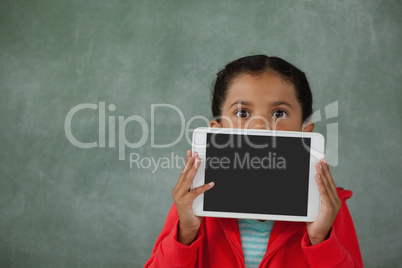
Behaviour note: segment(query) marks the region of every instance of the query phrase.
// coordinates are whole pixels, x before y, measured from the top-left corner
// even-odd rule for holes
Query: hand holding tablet
[[[179,179],[176,185],[172,190],[172,194],[180,221],[179,224],[179,228],[177,236],[177,240],[182,243],[188,245],[192,243],[199,229],[201,222],[201,218],[195,215],[192,207],[194,199],[201,194],[213,187],[213,183],[208,184],[189,190],[195,175],[199,169],[200,163],[197,152],[193,156],[190,150],[188,150],[184,167],[179,177]]]

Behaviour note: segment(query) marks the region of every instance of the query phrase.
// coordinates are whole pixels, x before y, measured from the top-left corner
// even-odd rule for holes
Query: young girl
[[[274,221],[243,220],[207,217],[203,218],[195,216],[192,207],[193,200],[199,195],[213,188],[213,182],[188,191],[199,166],[200,158],[189,150],[187,153],[186,164],[172,192],[174,201],[166,220],[165,225],[155,244],[152,255],[144,267],[320,267],[362,267],[362,259],[353,223],[345,201],[352,196],[352,192],[336,187],[327,162],[323,159],[317,164],[315,177],[321,197],[321,207],[319,215],[314,222],[309,223]],[[312,132],[315,124],[308,120],[312,113],[312,94],[305,74],[294,66],[280,58],[257,55],[241,58],[232,62],[219,72],[213,89],[212,110],[214,119],[210,121],[210,127],[254,128]]]

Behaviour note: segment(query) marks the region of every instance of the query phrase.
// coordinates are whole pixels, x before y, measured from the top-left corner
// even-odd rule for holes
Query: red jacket
[[[352,219],[345,201],[352,196],[352,191],[338,189],[338,194],[342,201],[342,205],[331,230],[329,238],[321,243],[311,246],[308,237],[305,223],[276,221],[273,227],[266,252],[259,267],[323,267],[327,268],[334,267],[363,267],[359,246]],[[174,204],[167,217],[165,225],[156,242],[151,257],[144,267],[205,267],[210,268],[245,267],[238,224],[236,219],[204,217],[202,221],[200,228],[194,242],[188,246],[177,241],[177,234],[179,218]]]

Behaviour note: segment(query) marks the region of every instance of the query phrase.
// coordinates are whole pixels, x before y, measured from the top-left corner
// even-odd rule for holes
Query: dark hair
[[[310,87],[304,72],[303,72],[288,62],[278,57],[271,57],[264,55],[255,55],[251,56],[243,57],[226,65],[225,68],[217,73],[217,77],[213,85],[212,100],[211,108],[214,119],[220,121],[223,103],[226,98],[228,89],[233,80],[242,74],[258,75],[268,71],[272,71],[280,75],[284,79],[290,82],[294,85],[296,97],[302,108],[302,121],[304,122],[312,115],[312,95]]]

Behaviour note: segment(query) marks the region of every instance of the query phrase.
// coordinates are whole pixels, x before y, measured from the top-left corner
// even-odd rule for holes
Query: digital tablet
[[[320,197],[315,178],[316,171],[315,166],[323,156],[324,150],[324,138],[320,133],[284,131],[275,131],[251,129],[207,128],[198,128],[193,131],[192,151],[197,153],[201,159],[201,163],[192,183],[192,189],[213,181],[215,186],[197,197],[192,204],[195,215],[199,216],[289,221],[302,221],[309,222],[314,221],[318,214],[320,207]]]

